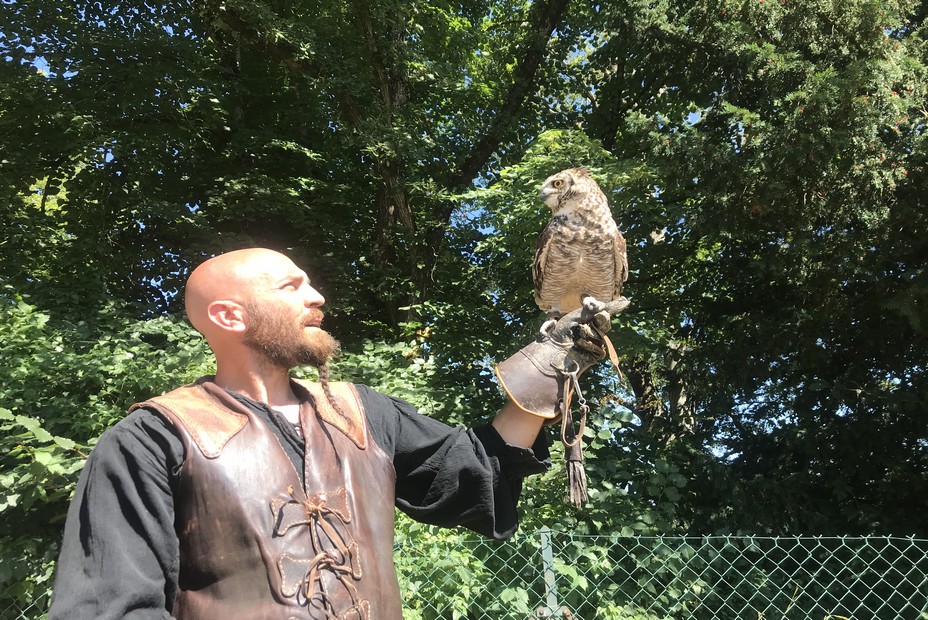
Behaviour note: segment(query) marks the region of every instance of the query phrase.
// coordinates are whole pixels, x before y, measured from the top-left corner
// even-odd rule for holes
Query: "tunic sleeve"
[[[176,469],[183,460],[183,446],[171,427],[161,418],[149,411],[139,410],[126,417],[102,435],[83,469],[68,514],[59,560],[49,620],[168,619],[173,602],[178,573],[178,543],[173,521],[173,482]]]
[[[484,535],[499,539],[509,538],[518,528],[517,504],[522,490],[522,478],[545,470],[551,465],[547,442],[542,432],[530,450],[506,444],[490,424],[468,429],[450,426],[421,414],[405,401],[377,393],[364,386],[358,386],[374,440],[392,458],[396,472],[396,504],[399,509],[418,521],[446,527],[461,525]]]

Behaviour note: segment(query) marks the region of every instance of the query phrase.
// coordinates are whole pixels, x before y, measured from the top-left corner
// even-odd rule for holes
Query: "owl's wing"
[[[549,248],[554,238],[554,230],[550,223],[543,230],[538,239],[532,269],[532,273],[536,304],[537,302],[542,310],[546,311],[550,309],[542,306],[541,299],[541,293],[545,284],[545,272],[547,261]]]
[[[615,266],[615,286],[613,299],[620,297],[623,284],[628,278],[629,269],[628,265],[626,240],[620,231],[616,230],[616,234],[613,241],[613,246]]]

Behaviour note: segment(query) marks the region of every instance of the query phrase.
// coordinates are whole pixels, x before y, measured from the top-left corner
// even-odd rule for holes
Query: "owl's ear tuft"
[[[571,169],[571,171],[575,176],[580,177],[591,178],[590,170],[585,167],[581,166]]]

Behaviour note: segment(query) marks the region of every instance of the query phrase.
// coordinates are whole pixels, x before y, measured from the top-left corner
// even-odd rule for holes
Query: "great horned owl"
[[[583,297],[591,296],[602,302],[608,302],[620,297],[622,287],[628,276],[626,242],[613,219],[606,197],[585,168],[571,168],[548,177],[541,187],[540,198],[552,211],[552,217],[538,240],[533,267],[533,277],[536,303],[548,316],[543,332],[552,325],[550,321],[580,307]]]

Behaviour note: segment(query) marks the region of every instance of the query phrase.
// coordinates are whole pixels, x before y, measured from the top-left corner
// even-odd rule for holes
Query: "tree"
[[[624,380],[598,368],[584,386],[596,408],[586,442],[593,497],[589,512],[563,515],[559,471],[531,484],[526,526],[553,521],[582,530],[815,532],[923,533],[928,461],[925,426],[926,304],[925,136],[925,9],[915,2],[787,0],[565,2],[267,2],[260,0],[141,3],[10,0],[0,15],[0,225],[0,279],[5,351],[3,480],[7,499],[22,491],[21,475],[50,459],[59,464],[49,496],[27,508],[7,502],[3,517],[43,526],[28,535],[29,545],[54,531],[85,447],[134,400],[207,370],[201,345],[179,346],[190,334],[179,316],[182,283],[192,266],[207,255],[248,244],[278,248],[306,266],[329,301],[328,327],[344,342],[343,375],[407,396],[442,419],[471,423],[501,403],[490,364],[534,336],[540,316],[531,299],[529,268],[535,238],[547,214],[534,197],[541,179],[566,166],[587,165],[607,192],[630,245],[632,307],[615,322],[613,337],[623,357]],[[88,413],[79,419],[60,413],[70,404]],[[25,549],[25,539],[4,541],[4,549]]]
[[[715,483],[724,478],[729,482],[696,503],[698,528],[768,528],[774,531],[911,531],[921,526],[911,507],[925,508],[926,446],[915,438],[924,434],[921,372],[926,333],[918,316],[925,299],[921,263],[925,247],[918,232],[926,222],[915,197],[923,181],[924,15],[910,3],[845,3],[838,7],[815,2],[658,4],[654,10],[668,21],[636,20],[639,36],[656,37],[643,56],[621,52],[627,64],[599,92],[625,87],[627,75],[640,76],[645,92],[627,95],[628,109],[607,115],[594,107],[590,123],[617,154],[638,153],[656,171],[655,200],[646,202],[647,216],[632,212],[633,222],[645,222],[637,263],[648,280],[629,282],[636,304],[666,310],[665,334],[650,348],[659,358],[634,362],[628,374],[639,401],[662,385],[671,428],[662,432],[664,441],[688,430],[700,461],[716,451],[724,458],[707,472]],[[735,517],[711,507],[733,499]],[[620,43],[630,50],[641,40],[633,34]],[[612,62],[609,43],[596,52]],[[648,64],[627,66],[641,56]]]

